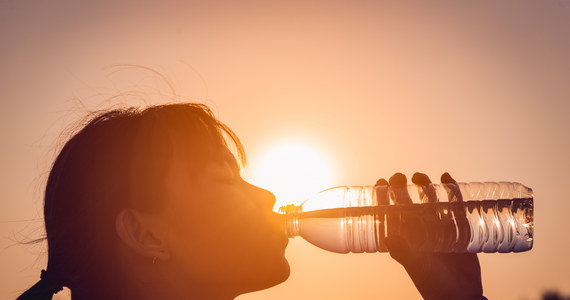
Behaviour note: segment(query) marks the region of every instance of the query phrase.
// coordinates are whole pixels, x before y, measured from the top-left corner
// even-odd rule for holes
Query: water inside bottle
[[[517,199],[427,203],[404,205],[390,205],[336,208],[297,213],[286,217],[289,218],[287,229],[290,236],[299,235],[312,244],[327,250],[340,253],[355,252],[386,252],[385,237],[398,235],[406,239],[412,248],[427,252],[519,252],[531,249],[533,240],[533,198],[522,198]]]

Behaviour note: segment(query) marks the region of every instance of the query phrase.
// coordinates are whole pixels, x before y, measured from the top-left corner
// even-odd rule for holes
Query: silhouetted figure
[[[64,286],[70,289],[73,300],[100,299],[232,299],[241,294],[268,288],[288,279],[289,267],[284,255],[287,239],[282,231],[280,217],[272,211],[275,199],[272,193],[247,183],[240,176],[240,166],[245,165],[245,154],[238,138],[229,128],[215,118],[206,106],[198,104],[170,104],[143,109],[131,108],[98,113],[66,143],[53,164],[45,190],[44,215],[48,246],[48,263],[39,281],[17,299],[49,299]],[[393,237],[388,244],[392,256],[404,266],[425,299],[482,299],[482,293],[479,264],[475,254],[427,254],[415,252],[401,239]],[[237,160],[228,149],[229,142],[237,149]]]
[[[554,290],[550,290],[542,293],[542,300],[570,300],[570,297],[566,297],[560,294],[560,292]]]

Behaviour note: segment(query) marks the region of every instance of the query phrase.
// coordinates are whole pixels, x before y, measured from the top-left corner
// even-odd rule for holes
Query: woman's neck
[[[102,299],[111,300],[126,300],[131,299],[144,300],[167,299],[178,299],[189,300],[200,299],[223,300],[233,300],[236,296],[225,291],[220,287],[217,289],[200,289],[192,288],[188,285],[179,288],[148,284],[149,285],[140,285],[136,286],[132,285],[117,286],[116,288],[107,287],[79,288],[71,288],[71,294],[72,300],[98,300]]]

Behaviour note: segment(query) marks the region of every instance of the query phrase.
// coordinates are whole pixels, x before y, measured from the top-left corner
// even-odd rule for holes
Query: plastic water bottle
[[[520,252],[530,250],[533,245],[533,193],[531,189],[519,183],[505,182],[465,183],[417,185],[411,184],[402,187],[386,186],[344,186],[327,189],[310,198],[299,206],[289,205],[280,208],[280,213],[284,215],[286,234],[290,237],[300,236],[309,242],[323,249],[338,253],[387,252],[385,241],[386,237],[397,235],[407,240],[411,247],[426,252],[489,252]],[[394,199],[403,193],[407,193],[413,202],[409,204],[395,204]]]

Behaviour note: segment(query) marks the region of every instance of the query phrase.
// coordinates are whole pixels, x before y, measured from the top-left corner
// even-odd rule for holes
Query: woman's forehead
[[[239,171],[239,165],[233,153],[224,145],[221,145],[217,147],[211,147],[208,152],[196,153],[183,146],[175,147],[174,155],[173,170],[178,174],[183,173],[190,174],[198,172],[198,175],[204,168],[228,166],[232,169],[236,167]]]
[[[208,169],[224,169],[228,168],[232,171],[236,171],[239,172],[240,168],[233,154],[227,147],[223,147],[223,149],[220,149],[220,155],[213,156],[211,160],[206,163],[205,168]]]

